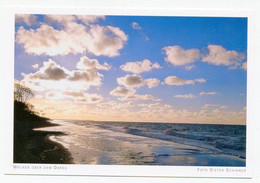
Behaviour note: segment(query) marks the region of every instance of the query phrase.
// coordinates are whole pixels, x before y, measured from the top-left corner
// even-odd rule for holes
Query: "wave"
[[[210,151],[215,154],[223,153],[233,155],[245,159],[246,157],[246,150],[245,127],[241,126],[232,125],[228,126],[224,125],[208,125],[174,124],[168,124],[146,123],[99,123],[98,127],[118,132],[122,132],[130,134],[135,135],[152,138],[183,144],[197,147],[206,149]]]

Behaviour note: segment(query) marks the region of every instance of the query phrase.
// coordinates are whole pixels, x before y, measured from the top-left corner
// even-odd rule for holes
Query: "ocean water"
[[[60,124],[59,126],[34,129],[36,130],[49,131],[59,131],[65,134],[61,136],[50,136],[49,138],[54,141],[60,143],[70,151],[72,155],[74,163],[79,164],[123,165],[161,165],[184,166],[235,166],[242,167],[246,165],[246,126],[234,125],[215,125],[193,124],[152,123],[113,122],[67,121],[69,120],[53,120],[52,123]]]

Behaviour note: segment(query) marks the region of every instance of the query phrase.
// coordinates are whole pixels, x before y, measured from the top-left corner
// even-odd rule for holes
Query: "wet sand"
[[[118,131],[113,131],[95,126],[94,123],[88,126],[82,125],[78,125],[68,122],[56,120],[58,121],[51,121],[51,123],[60,125],[44,128],[40,128],[34,129],[40,132],[44,132],[48,131],[50,133],[59,131],[67,134],[61,136],[54,134],[49,137],[52,141],[60,143],[71,152],[72,157],[75,164],[88,164],[111,165],[161,165],[184,166],[234,166],[241,167],[245,166],[245,160],[238,157],[222,153],[209,148],[204,148],[167,141],[159,139],[125,133]]]

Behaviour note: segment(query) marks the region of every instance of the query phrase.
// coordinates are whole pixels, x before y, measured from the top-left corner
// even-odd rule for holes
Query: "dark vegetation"
[[[48,136],[53,135],[65,135],[59,132],[54,132],[36,131],[33,129],[37,128],[55,126],[55,124],[48,122],[48,118],[39,116],[42,115],[34,111],[33,105],[26,102],[33,94],[30,89],[26,87],[19,84],[15,84],[14,101],[14,148],[13,159],[14,163],[44,163],[63,164],[67,164],[72,163],[71,153],[61,145],[48,139]]]

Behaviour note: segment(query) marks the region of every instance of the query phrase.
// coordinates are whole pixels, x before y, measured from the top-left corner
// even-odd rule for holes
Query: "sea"
[[[192,124],[162,123],[118,122],[101,122],[87,121],[65,120],[53,120],[49,122],[59,125],[59,126],[40,128],[34,130],[47,131],[56,131],[63,132],[65,135],[53,135],[49,136],[50,140],[60,143],[71,152],[74,164],[120,165],[147,165],[190,166],[223,166],[246,167],[246,126],[240,125],[224,125]]]

